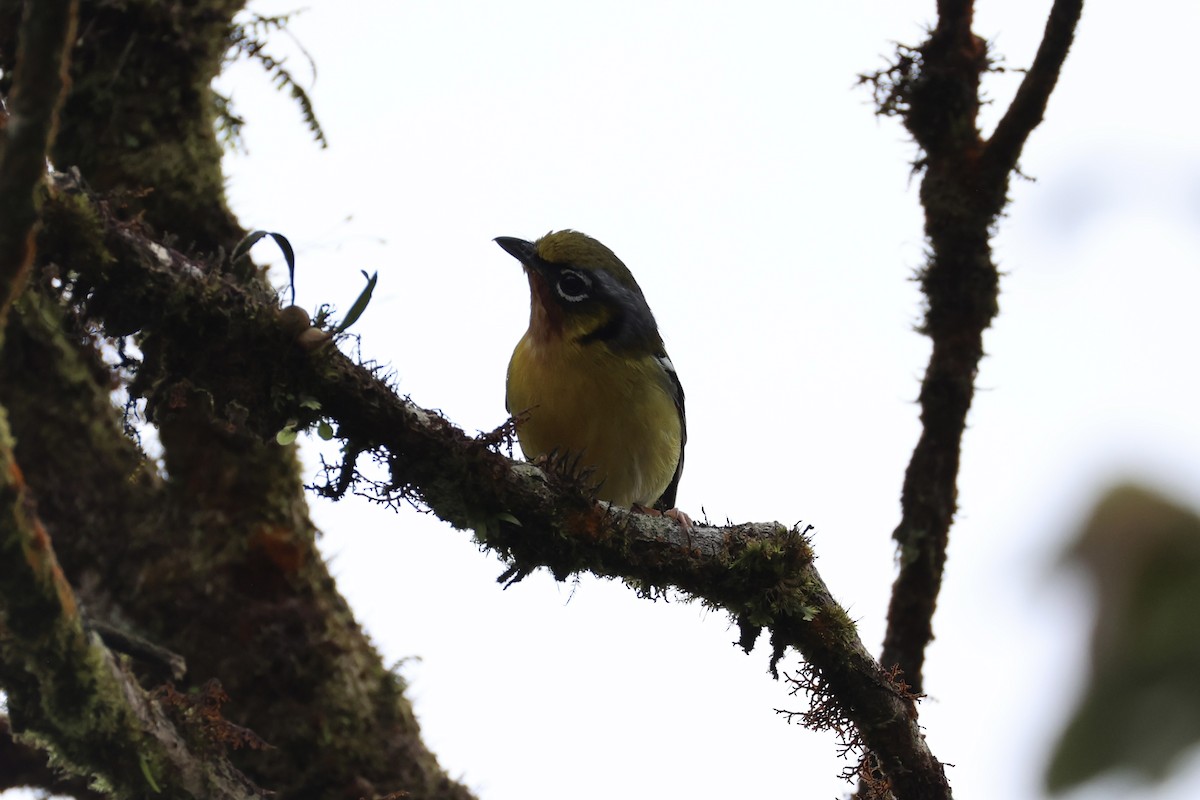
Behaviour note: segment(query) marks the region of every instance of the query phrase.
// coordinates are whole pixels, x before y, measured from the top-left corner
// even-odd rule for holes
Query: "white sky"
[[[688,395],[689,444],[678,505],[698,517],[814,523],[820,570],[874,651],[882,639],[903,470],[918,433],[915,398],[929,347],[913,329],[921,299],[910,277],[922,258],[921,216],[908,164],[915,152],[896,121],[877,121],[855,74],[878,68],[894,40],[915,44],[934,13],[933,2],[719,2],[312,2],[290,29],[319,65],[312,96],[332,147],[312,145],[296,111],[255,65],[239,65],[221,82],[248,121],[249,155],[229,158],[231,200],[244,226],[284,232],[298,249],[298,303],[348,308],[361,286],[360,268],[381,274],[375,300],[357,326],[366,356],[393,366],[403,391],[472,432],[502,423],[505,364],[528,319],[527,287],[517,264],[490,241],[497,234],[534,238],[551,229],[577,227],[609,244],[635,272],[654,310]],[[959,796],[988,800],[1036,798],[1046,750],[1078,690],[1088,626],[1084,588],[1052,565],[1097,494],[1114,479],[1139,476],[1200,507],[1196,297],[1200,295],[1200,177],[1192,57],[1200,9],[1194,2],[1092,0],[1045,122],[1027,146],[1011,209],[994,243],[1005,278],[965,442],[958,517],[929,660],[922,720]],[[339,585],[389,662],[416,656],[402,667],[428,742],[449,771],[488,800],[626,797],[840,797],[835,739],[784,724],[771,709],[803,707],[766,674],[767,652],[742,655],[726,618],[693,605],[640,602],[623,586],[590,578],[563,586],[541,573],[504,592],[494,581],[502,565],[431,516],[313,502]],[[1050,3],[979,0],[976,26],[1017,68],[1029,64]],[[1200,762],[1158,792],[1125,782],[1090,786],[1071,800],[1194,798],[1200,789]],[[1001,109],[1020,77],[1006,74],[986,84]],[[272,46],[301,77],[308,70],[284,36]],[[275,0],[251,4],[264,15],[295,7]]]

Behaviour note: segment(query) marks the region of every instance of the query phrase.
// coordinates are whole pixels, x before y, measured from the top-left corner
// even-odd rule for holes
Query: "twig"
[[[1043,37],[1032,65],[1024,77],[1010,105],[987,143],[985,157],[993,163],[996,170],[1005,172],[1014,169],[1023,147],[1029,135],[1043,119],[1048,100],[1056,84],[1074,37],[1075,30],[1082,14],[1083,0],[1055,0],[1048,18]]]
[[[157,669],[175,681],[181,681],[187,673],[186,661],[182,656],[121,628],[96,619],[88,619],[86,625],[98,634],[105,645],[111,650],[128,655]]]

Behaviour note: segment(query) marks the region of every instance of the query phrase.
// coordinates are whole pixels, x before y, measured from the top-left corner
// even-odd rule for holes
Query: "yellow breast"
[[[508,370],[507,403],[510,413],[528,415],[516,432],[525,457],[533,459],[555,450],[580,456],[580,465],[594,469],[592,481],[600,484],[597,497],[624,506],[652,506],[670,485],[681,455],[682,424],[668,377],[655,357],[628,358],[615,355],[601,342],[581,344],[568,338],[537,339],[526,333],[514,351]]]

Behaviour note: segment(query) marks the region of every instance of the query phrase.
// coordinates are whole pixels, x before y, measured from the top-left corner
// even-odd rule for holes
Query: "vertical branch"
[[[924,151],[921,199],[926,215],[925,232],[929,242],[928,261],[919,276],[928,305],[922,331],[934,341],[919,397],[923,430],[906,472],[901,498],[902,518],[893,535],[899,547],[900,571],[894,584],[881,662],[887,668],[898,666],[914,692],[923,692],[922,669],[925,649],[932,636],[931,622],[941,582],[950,527],[956,508],[956,488],[961,438],[974,390],[974,379],[982,353],[982,333],[996,312],[998,279],[989,248],[988,228],[993,218],[995,202],[984,202],[975,183],[975,166],[982,144],[977,123],[980,78],[988,65],[986,44],[971,32],[972,3],[939,1],[939,24],[918,51],[914,69],[901,87],[906,94],[905,125]]]
[[[962,437],[974,392],[974,382],[983,352],[982,335],[996,314],[999,279],[990,248],[990,235],[1007,199],[1008,182],[1023,143],[1041,118],[1070,44],[1083,0],[1057,0],[1037,58],[991,141],[982,139],[978,127],[980,77],[991,68],[986,42],[971,32],[973,4],[970,0],[938,0],[938,24],[922,47],[906,53],[894,70],[871,78],[881,92],[880,113],[897,113],[924,153],[919,165],[924,171],[920,194],[925,211],[929,257],[919,276],[928,305],[922,331],[932,339],[932,351],[919,396],[922,431],[906,472],[901,496],[902,518],[893,535],[898,545],[900,566],[892,594],[881,662],[886,667],[899,667],[913,692],[923,692],[923,665],[944,568],[949,531],[957,508],[957,483]]]
[[[0,230],[0,331],[3,327],[8,308],[23,288],[33,257],[33,235],[37,214],[36,189],[46,170],[46,158],[56,127],[57,112],[66,90],[69,43],[73,40],[77,19],[78,0],[43,0],[24,4],[7,121],[0,131]]]

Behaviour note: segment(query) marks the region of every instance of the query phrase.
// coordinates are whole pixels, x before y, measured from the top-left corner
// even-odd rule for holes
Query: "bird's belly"
[[[558,353],[534,346],[524,339],[513,355],[508,377],[508,406],[511,413],[525,417],[516,430],[525,457],[533,459],[556,450],[559,455],[578,456],[580,468],[593,470],[587,482],[598,485],[597,497],[626,507],[636,503],[650,507],[663,493],[674,476],[680,454],[682,430],[677,407],[648,359],[635,365],[606,353],[592,354],[583,348],[560,344]]]

